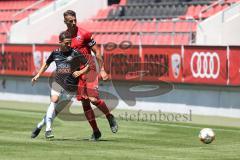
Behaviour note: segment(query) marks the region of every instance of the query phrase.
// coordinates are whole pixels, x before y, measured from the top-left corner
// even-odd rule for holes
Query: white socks
[[[51,102],[48,108],[45,119],[46,127],[46,131],[50,131],[51,129],[52,122],[55,117],[56,113],[55,112],[55,108],[57,104],[58,103],[55,103]],[[42,127],[44,124],[44,119],[38,124],[42,123],[43,124]],[[41,126],[40,124],[39,126]]]
[[[42,121],[38,123],[37,128],[42,129],[42,128],[46,123],[46,115],[45,115],[42,120]]]
[[[37,128],[42,129],[42,126],[43,128],[45,124],[46,126],[46,131],[52,130],[51,129],[51,125],[53,120],[56,116],[56,111],[61,112],[61,110],[69,104],[70,101],[71,103],[71,100],[69,100],[69,102],[65,104],[59,103],[55,103],[51,102],[49,106],[46,114],[41,121],[41,123],[40,121],[37,125]],[[60,105],[65,105],[63,106]],[[57,109],[58,107],[58,111]]]

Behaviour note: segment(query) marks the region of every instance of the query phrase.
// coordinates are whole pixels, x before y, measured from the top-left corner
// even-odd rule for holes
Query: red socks
[[[107,119],[111,116],[110,112],[106,104],[103,100],[99,99],[95,102],[91,104],[95,104],[93,105],[97,106],[97,108],[99,108],[105,115]]]
[[[95,118],[95,116],[90,104],[90,101],[88,100],[82,100],[82,104],[83,108],[86,118],[91,126],[94,132],[97,131],[99,131]]]

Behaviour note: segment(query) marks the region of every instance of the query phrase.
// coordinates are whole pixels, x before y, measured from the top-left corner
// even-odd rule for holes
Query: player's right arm
[[[34,76],[31,81],[32,83],[33,86],[35,83],[42,74],[43,73],[46,71],[49,66],[47,63],[44,63],[37,74],[37,75]]]
[[[89,65],[87,59],[83,56],[84,55],[78,52],[78,59],[80,60],[80,64],[84,66],[83,68],[78,71],[75,71],[73,74],[74,77],[76,78],[83,74],[87,73],[89,70]]]
[[[41,67],[38,73],[36,73],[38,74],[34,76],[31,81],[33,86],[35,83],[42,74],[43,73],[45,72],[53,60],[54,59],[53,56],[54,52],[52,52],[50,56],[48,58],[46,62],[44,62],[44,63]]]

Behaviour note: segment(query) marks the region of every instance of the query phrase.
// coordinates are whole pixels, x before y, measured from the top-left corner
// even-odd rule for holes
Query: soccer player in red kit
[[[64,14],[64,21],[68,29],[67,30],[72,36],[72,47],[82,53],[88,61],[89,65],[89,72],[86,74],[81,76],[78,85],[77,99],[82,102],[82,104],[85,115],[93,130],[92,139],[97,140],[101,137],[101,133],[98,127],[96,122],[94,113],[91,107],[90,102],[102,111],[105,115],[108,120],[112,133],[116,133],[118,129],[118,126],[114,117],[110,112],[108,108],[103,100],[99,98],[98,87],[98,75],[95,62],[93,57],[91,54],[91,50],[95,53],[98,63],[100,70],[100,74],[103,80],[109,79],[103,67],[103,61],[101,55],[100,50],[97,46],[93,38],[91,33],[77,26],[76,13],[71,10],[67,10]]]

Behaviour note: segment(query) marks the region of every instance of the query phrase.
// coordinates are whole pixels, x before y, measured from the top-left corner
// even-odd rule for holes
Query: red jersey
[[[98,97],[98,74],[96,71],[96,67],[94,59],[92,55],[91,54],[91,47],[95,45],[96,43],[92,37],[92,34],[89,32],[79,27],[77,27],[77,34],[72,38],[72,42],[71,47],[75,49],[84,55],[84,56],[88,61],[89,66],[90,70],[87,74],[81,75],[80,80],[78,84],[78,88],[77,97],[78,100],[86,99],[88,97]]]
[[[91,33],[79,27],[77,27],[77,33],[75,37],[73,39],[72,37],[72,42],[71,47],[75,49],[84,55],[86,59],[87,59],[89,64],[90,70],[96,70],[96,66],[93,58],[91,54],[91,47],[95,45],[96,43],[93,38]]]

